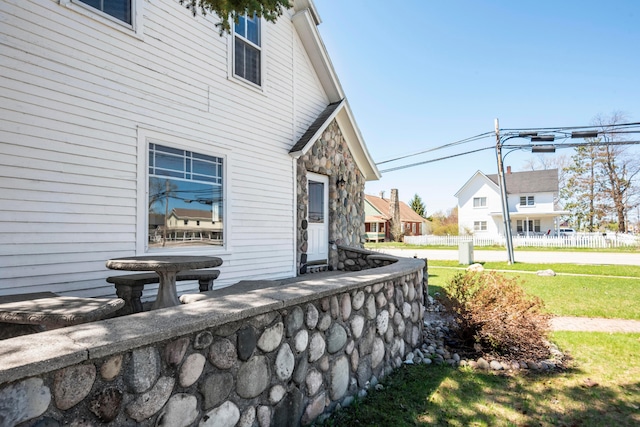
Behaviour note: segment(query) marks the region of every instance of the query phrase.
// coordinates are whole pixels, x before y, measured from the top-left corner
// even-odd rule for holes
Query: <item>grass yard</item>
[[[442,366],[406,365],[384,379],[382,391],[372,391],[366,398],[335,414],[321,425],[328,426],[526,426],[583,426],[587,427],[640,426],[640,334],[581,332],[553,332],[550,337],[572,360],[569,368],[563,371],[547,373],[527,372],[511,375]],[[524,264],[486,263],[485,268],[503,270],[522,270],[505,274],[516,274],[522,279],[525,290],[542,298],[551,313],[559,315],[640,319],[640,267],[610,266],[579,266],[562,264],[528,265]],[[457,262],[429,261],[429,294],[441,291],[447,280],[459,271]],[[576,275],[545,277],[523,272],[549,269]]]
[[[507,270],[511,271],[519,269],[519,272],[504,272],[508,276],[517,276],[526,292],[539,297],[543,300],[548,311],[554,315],[567,316],[616,318],[640,320],[640,266],[578,266],[570,264],[535,264],[517,263],[513,265],[497,262],[484,263],[485,269]],[[429,293],[440,292],[450,278],[465,269],[455,261],[429,261]],[[535,271],[551,269],[560,274],[552,277],[543,277],[535,275]]]
[[[608,427],[630,427],[640,425],[640,334],[616,334],[573,332],[555,332],[552,338],[565,352],[568,348],[575,360],[575,366],[563,372],[549,373],[529,373],[510,376],[442,366],[405,365],[383,381],[384,390],[373,391],[363,400],[335,414],[321,425],[328,426],[378,426],[382,427],[425,426],[530,426],[553,427],[561,426]]]
[[[481,264],[487,269],[505,271],[513,271],[536,272],[540,270],[552,269],[557,273],[579,274],[586,275],[597,275],[623,277],[631,277],[640,278],[640,266],[630,265],[603,265],[569,264],[565,263],[549,264],[526,263],[518,262],[511,264],[504,262],[482,262]],[[428,260],[429,267],[450,267],[462,269],[467,267],[463,265],[460,265],[458,261],[448,260]]]

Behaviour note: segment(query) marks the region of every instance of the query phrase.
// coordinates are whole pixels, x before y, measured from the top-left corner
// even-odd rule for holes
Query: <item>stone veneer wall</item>
[[[306,254],[308,241],[307,228],[307,212],[308,204],[307,181],[307,171],[329,176],[329,241],[338,244],[354,247],[363,247],[365,234],[364,193],[365,180],[354,160],[338,125],[335,119],[326,129],[318,140],[309,151],[297,160],[297,199],[298,203],[297,216],[297,255],[298,265],[301,265],[302,254]],[[328,264],[331,269],[338,269],[338,252],[336,246],[330,243]],[[344,180],[344,184],[338,187],[337,183],[340,179]]]
[[[383,267],[334,275],[271,287],[258,286],[254,289],[186,305],[91,323],[2,341],[0,376],[0,426],[116,425],[121,426],[293,426],[310,424],[313,420],[351,403],[355,396],[362,395],[380,379],[402,364],[403,358],[422,342],[424,305],[422,260],[402,258]],[[366,251],[342,251],[345,260],[367,260]],[[393,262],[392,258],[370,253],[372,264]]]

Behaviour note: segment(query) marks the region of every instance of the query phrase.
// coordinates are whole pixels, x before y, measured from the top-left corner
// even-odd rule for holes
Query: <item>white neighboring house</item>
[[[514,172],[508,167],[505,176],[512,235],[534,235],[553,234],[558,228],[560,216],[568,214],[568,212],[555,209],[558,192],[558,169],[536,171]],[[455,195],[458,199],[458,221],[460,234],[484,234],[488,236],[496,235],[505,236],[504,224],[498,174],[486,175],[478,170],[461,188]]]
[[[329,265],[337,262],[337,248],[327,242],[336,240],[355,247],[361,244],[364,227],[364,182],[381,177],[369,154],[317,28],[321,21],[312,0],[295,0],[275,24],[250,16],[242,17],[229,34],[220,35],[215,14],[195,16],[177,0],[0,0],[0,99],[0,295],[46,291],[86,297],[115,295],[114,287],[104,279],[118,273],[105,268],[106,259],[160,253],[164,255],[215,255],[224,260],[216,285],[224,286],[249,278],[284,278],[296,276],[308,260]],[[180,229],[177,219],[187,209],[204,211],[195,218],[179,218],[184,226],[211,229],[206,239]],[[197,290],[197,283],[179,282],[178,293]],[[345,221],[347,206],[354,220]]]

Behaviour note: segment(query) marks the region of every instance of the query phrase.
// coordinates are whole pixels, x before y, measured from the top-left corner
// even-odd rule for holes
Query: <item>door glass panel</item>
[[[324,223],[324,184],[320,182],[309,181],[309,223]]]

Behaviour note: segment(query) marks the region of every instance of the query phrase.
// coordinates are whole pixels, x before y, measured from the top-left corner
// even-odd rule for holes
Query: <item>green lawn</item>
[[[321,425],[330,426],[392,426],[396,427],[423,426],[541,426],[628,427],[640,425],[640,334],[616,334],[573,332],[555,332],[551,338],[565,351],[569,351],[574,358],[574,366],[564,371],[549,373],[522,373],[515,375],[500,375],[490,372],[474,371],[467,368],[452,368],[445,366],[408,365],[400,368],[382,382],[384,390],[373,391],[363,400],[335,414]]]
[[[495,270],[509,270],[535,272],[541,270],[551,269],[558,273],[581,274],[632,277],[640,278],[640,266],[632,265],[595,265],[560,263],[549,264],[549,263],[542,264],[517,262],[511,265],[506,262],[483,262],[481,263],[486,269]],[[462,265],[456,260],[428,260],[429,267],[452,267],[464,269],[467,266]]]
[[[517,276],[526,292],[539,297],[544,301],[546,309],[552,314],[562,316],[596,317],[630,319],[640,320],[640,266],[577,266],[569,264],[533,264],[517,263],[513,265],[497,263],[484,263],[486,269],[509,270],[514,272],[503,273],[508,276]],[[429,286],[431,295],[441,291],[451,277],[465,270],[455,261],[429,261]],[[538,276],[532,272],[548,269],[565,273],[550,277]],[[518,269],[522,271],[512,271]]]
[[[382,382],[384,388],[380,391],[372,390],[366,398],[335,414],[321,425],[328,426],[506,426],[582,426],[587,427],[640,426],[640,334],[580,332],[553,332],[550,337],[571,360],[567,370],[552,372],[522,372],[512,375],[443,366],[409,365],[401,367]],[[521,270],[505,274],[517,275],[522,279],[525,290],[542,298],[551,313],[561,315],[640,319],[640,267],[616,266],[600,266],[584,270],[585,266],[517,264],[508,268],[506,263],[485,263],[486,268]],[[431,295],[441,291],[447,280],[461,270],[445,261],[429,261],[429,291]],[[571,274],[552,277],[540,277],[530,272],[549,268]]]

